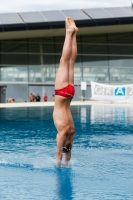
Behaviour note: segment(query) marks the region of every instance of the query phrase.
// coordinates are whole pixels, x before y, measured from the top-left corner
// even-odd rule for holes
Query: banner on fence
[[[92,95],[91,99],[94,100],[100,100],[111,101],[115,101],[124,102],[133,101],[133,84],[131,85],[111,85],[103,84],[95,82],[92,82],[91,80],[91,89]]]

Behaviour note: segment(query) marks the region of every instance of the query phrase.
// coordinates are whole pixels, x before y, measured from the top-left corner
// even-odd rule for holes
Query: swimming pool
[[[0,194],[0,200],[12,200],[16,199],[23,200],[85,200],[133,200],[133,191],[132,189],[133,181],[133,108],[131,107],[97,106],[91,106],[72,106],[71,108],[76,130],[76,134],[73,146],[71,162],[69,168],[56,168],[55,163],[55,154],[56,144],[55,140],[56,130],[53,123],[52,116],[53,107],[19,108],[6,108],[0,109]]]

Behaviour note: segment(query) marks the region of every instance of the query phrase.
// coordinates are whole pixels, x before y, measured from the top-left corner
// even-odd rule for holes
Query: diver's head
[[[62,147],[62,152],[65,153],[69,153],[67,152],[71,151],[71,145],[69,144],[70,145],[66,145]]]

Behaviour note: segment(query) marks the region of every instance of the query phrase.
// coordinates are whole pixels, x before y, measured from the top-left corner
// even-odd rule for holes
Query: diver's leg
[[[76,31],[75,31],[72,36],[72,51],[69,63],[69,83],[70,85],[74,85],[74,65],[77,55],[77,46],[76,35]],[[72,23],[74,23],[75,24],[73,20],[72,19]]]
[[[59,89],[64,87],[68,85],[69,77],[69,61],[71,56],[72,50],[72,36],[74,31],[74,27],[72,26],[68,17],[66,19],[66,34],[63,48],[62,53],[62,55],[60,61],[58,70],[56,76],[55,85],[55,89]]]

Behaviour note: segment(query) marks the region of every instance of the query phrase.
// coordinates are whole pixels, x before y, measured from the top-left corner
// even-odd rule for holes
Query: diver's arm
[[[68,164],[71,158],[71,149],[69,152],[65,154],[65,165],[68,166]]]
[[[57,144],[56,153],[56,163],[57,167],[60,167],[61,166],[62,154],[62,149],[64,141],[66,137],[64,134],[59,134],[58,132],[56,139]]]

